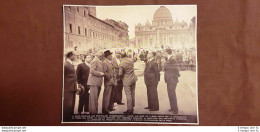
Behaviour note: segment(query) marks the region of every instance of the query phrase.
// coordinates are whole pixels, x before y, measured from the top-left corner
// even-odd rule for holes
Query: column
[[[160,34],[159,36],[159,32],[156,28],[156,46],[161,47],[161,44],[159,44],[160,40],[159,42]]]

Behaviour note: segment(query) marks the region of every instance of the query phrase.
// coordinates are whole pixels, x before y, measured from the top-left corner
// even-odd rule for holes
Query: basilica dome
[[[168,25],[172,24],[172,15],[169,9],[164,6],[160,6],[156,11],[154,14],[153,19],[153,23],[151,24],[155,26],[158,25]]]
[[[154,20],[159,19],[166,19],[164,18],[172,19],[172,16],[169,9],[164,6],[160,6],[160,8],[158,8],[154,14],[153,20],[154,18]]]

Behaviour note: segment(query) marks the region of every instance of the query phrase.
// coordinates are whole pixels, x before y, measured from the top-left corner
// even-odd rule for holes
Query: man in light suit
[[[79,86],[84,87],[84,89],[85,89],[83,94],[79,96],[79,103],[78,108],[78,112],[80,115],[82,111],[83,113],[83,107],[85,112],[89,112],[89,86],[87,86],[88,79],[90,70],[89,63],[91,62],[92,58],[92,56],[91,55],[87,55],[85,58],[84,56],[83,63],[79,64],[77,67],[76,74],[77,72],[77,81]]]
[[[95,57],[90,63],[90,72],[88,80],[87,85],[89,85],[90,89],[89,106],[89,114],[97,114],[98,112],[98,100],[101,88],[103,81],[104,72],[103,67],[103,62],[102,62],[104,57],[103,56],[103,52],[101,51],[97,51]]]
[[[166,49],[167,56],[166,60],[167,59],[164,69],[165,72],[164,73],[165,82],[167,83],[167,88],[169,100],[171,108],[169,111],[171,111],[175,114],[178,114],[178,109],[176,93],[176,87],[178,82],[178,78],[180,77],[179,71],[180,71],[179,65],[175,58],[172,54],[172,50],[170,49]]]
[[[111,101],[111,99],[113,103],[113,99],[111,98],[112,92],[114,89],[117,83],[115,69],[113,65],[112,64],[112,53],[108,50],[104,52],[105,58],[106,58],[103,63],[104,63],[104,74],[105,72],[104,81],[104,91],[103,96],[102,113],[105,114],[109,114],[109,107],[112,107]]]
[[[64,66],[64,88],[63,105],[63,121],[65,121],[67,122],[72,120],[72,116],[74,112],[75,101],[76,89],[77,91],[76,83],[77,79],[76,74],[74,67],[73,62],[76,58],[75,54],[72,52],[68,52],[66,55],[67,60],[65,61]]]
[[[137,59],[135,58],[128,58],[126,52],[122,52],[121,56],[122,58],[119,68],[119,75],[123,78],[122,80],[126,96],[127,100],[127,111],[124,112],[124,114],[133,114],[134,109],[135,105],[135,85],[137,80],[137,76],[135,75],[134,68],[134,63],[135,63]]]
[[[149,109],[151,111],[158,111],[159,109],[159,105],[158,94],[157,89],[158,83],[160,80],[160,73],[159,71],[157,62],[155,58],[156,54],[155,52],[149,52],[147,56],[148,60],[146,63],[146,65],[144,73],[144,79],[147,89],[148,107],[144,108],[147,109]]]

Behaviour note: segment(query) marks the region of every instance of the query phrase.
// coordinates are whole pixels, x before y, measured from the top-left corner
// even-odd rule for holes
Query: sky
[[[97,6],[96,8],[96,12],[97,18],[104,20],[105,19],[111,19],[124,22],[129,26],[128,31],[129,29],[129,37],[130,39],[134,38],[135,34],[135,26],[139,23],[143,25],[147,22],[147,19],[152,25],[153,16],[155,12],[161,5],[146,5],[144,6]],[[172,15],[173,21],[177,19],[180,21],[184,20],[185,21],[189,24],[193,16],[197,17],[197,9],[196,5],[162,5],[169,9]]]

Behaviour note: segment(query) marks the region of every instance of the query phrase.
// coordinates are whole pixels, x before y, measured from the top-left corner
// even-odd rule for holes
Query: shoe
[[[116,103],[119,105],[125,105],[125,103],[119,102],[120,103]]]
[[[109,115],[110,113],[106,111],[103,111],[102,114]]]
[[[145,107],[144,109],[151,109],[149,107]]]
[[[178,114],[178,111],[174,111],[173,114]]]
[[[170,109],[167,111],[171,112],[174,110]]]
[[[109,112],[117,110],[113,108],[112,108],[108,110],[111,111]]]
[[[133,111],[132,111],[126,110],[128,111],[123,112],[123,114],[133,114]]]
[[[148,111],[159,111],[159,109],[151,109]]]

